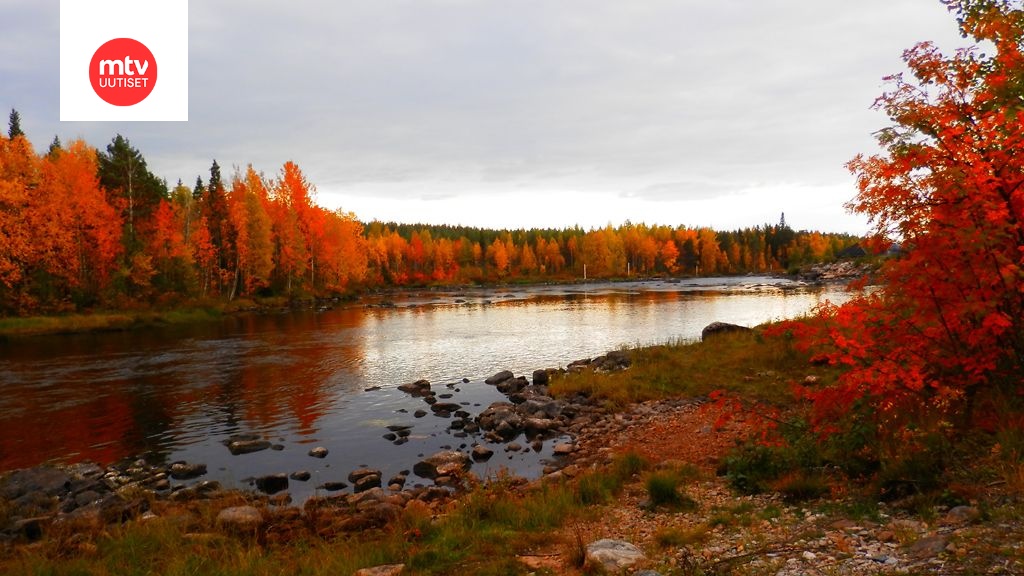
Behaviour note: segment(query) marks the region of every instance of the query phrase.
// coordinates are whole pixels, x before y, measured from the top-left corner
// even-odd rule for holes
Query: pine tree
[[[8,133],[9,137],[12,141],[15,137],[25,135],[21,128],[20,121],[20,115],[13,107],[9,116],[9,129]]]

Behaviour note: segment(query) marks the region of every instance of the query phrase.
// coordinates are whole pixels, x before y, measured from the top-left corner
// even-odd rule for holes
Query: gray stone
[[[427,394],[430,390],[431,386],[428,380],[419,380],[415,382],[398,386],[398,390],[408,393],[415,396]]]
[[[179,461],[171,464],[169,471],[171,477],[178,480],[192,479],[207,473],[207,466],[204,464],[191,464],[183,461]]]
[[[938,535],[921,538],[912,544],[908,549],[908,555],[914,558],[921,559],[926,559],[935,557],[944,551],[948,541],[946,536]]]
[[[753,332],[750,328],[734,324],[719,322],[713,322],[702,329],[701,337],[702,341],[714,336],[727,333],[744,332]]]
[[[547,370],[541,369],[543,370],[535,370],[532,375],[532,381],[534,385],[546,385],[549,381],[549,374]]]
[[[394,564],[390,565],[383,565],[366,568],[361,569],[355,572],[353,576],[399,576],[403,571],[406,565],[402,564]]]
[[[513,378],[515,376],[511,371],[505,370],[497,373],[486,379],[484,383],[491,385],[496,385],[500,383]]]
[[[9,500],[14,500],[30,493],[39,493],[49,496],[56,496],[70,490],[71,478],[66,472],[47,466],[37,468],[17,470],[8,475],[0,481],[0,496]]]
[[[255,452],[265,450],[271,447],[271,442],[264,440],[235,440],[230,442],[229,442],[227,446],[230,452],[234,455],[246,454]]]
[[[298,481],[304,481],[302,482],[308,481],[311,477],[311,473],[308,471],[297,471],[290,474],[289,477],[290,479]]]
[[[599,566],[606,571],[612,573],[618,573],[633,565],[646,559],[646,557],[640,549],[626,541],[607,539],[602,539],[589,544],[586,549],[586,561],[588,565]]]
[[[309,456],[319,458],[324,458],[328,455],[329,451],[327,448],[320,446],[311,449],[308,453]]]
[[[228,529],[239,531],[253,531],[259,526],[262,521],[262,516],[259,510],[252,506],[240,506],[222,509],[218,514],[216,520],[218,524]]]
[[[413,473],[420,477],[424,478],[433,479],[439,476],[446,476],[457,475],[464,471],[469,470],[472,464],[470,457],[463,453],[458,451],[442,451],[436,453],[414,465],[413,469]]]

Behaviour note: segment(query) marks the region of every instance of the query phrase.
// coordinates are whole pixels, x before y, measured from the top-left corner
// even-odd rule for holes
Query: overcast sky
[[[883,88],[882,76],[903,70],[901,52],[921,40],[933,40],[946,50],[963,45],[951,16],[938,0],[344,0],[324,1],[207,0],[190,2],[189,123],[59,123],[59,2],[55,0],[0,0],[0,108],[20,110],[23,128],[40,150],[57,134],[65,141],[78,136],[101,148],[120,132],[144,153],[152,170],[173,185],[181,177],[190,187],[215,157],[227,173],[249,163],[271,176],[288,160],[295,160],[318,189],[320,204],[355,211],[359,218],[499,227],[587,227],[631,221],[728,229],[777,221],[782,211],[792,227],[861,233],[868,229],[862,218],[846,214],[842,205],[855,194],[853,179],[842,165],[857,153],[876,150],[871,133],[887,124],[884,115],[869,108]]]

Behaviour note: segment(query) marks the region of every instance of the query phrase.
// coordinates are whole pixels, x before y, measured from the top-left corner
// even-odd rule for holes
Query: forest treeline
[[[79,140],[63,145],[56,137],[45,153],[37,153],[21,129],[17,112],[12,110],[7,138],[0,135],[0,313],[6,315],[173,303],[196,298],[234,299],[239,297],[332,295],[366,288],[415,285],[665,275],[709,275],[783,270],[802,263],[832,259],[839,251],[859,240],[849,235],[792,230],[785,222],[725,232],[710,229],[632,224],[594,229],[494,230],[464,227],[360,222],[353,213],[328,210],[315,204],[315,189],[295,163],[288,162],[270,178],[248,166],[224,179],[215,160],[205,183],[200,176],[191,187],[180,182],[171,187],[151,173],[142,154],[119,134],[101,151]]]

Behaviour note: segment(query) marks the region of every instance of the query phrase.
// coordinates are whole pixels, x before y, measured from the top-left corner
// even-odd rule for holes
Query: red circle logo
[[[142,43],[130,38],[118,38],[106,42],[95,51],[90,64],[89,73],[92,86],[99,97],[110,104],[118,106],[131,106],[144,100],[152,91],[157,79],[157,63],[151,51]]]

